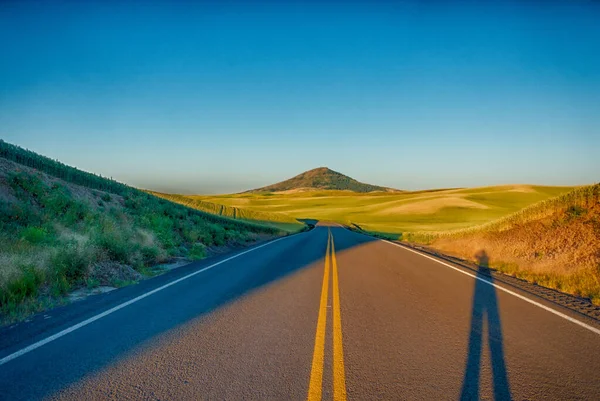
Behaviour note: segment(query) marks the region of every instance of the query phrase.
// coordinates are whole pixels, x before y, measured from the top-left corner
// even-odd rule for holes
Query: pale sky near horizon
[[[135,186],[162,191],[188,193],[219,193],[236,192],[281,181],[311,168],[326,166],[364,182],[404,189],[414,189],[523,183],[560,185],[600,182],[600,4],[592,2],[497,3],[437,2],[353,2],[349,5],[263,2],[252,4],[231,2],[186,4],[172,1],[141,4],[90,3],[85,4],[2,2],[0,11],[0,138],[82,169],[111,177]]]

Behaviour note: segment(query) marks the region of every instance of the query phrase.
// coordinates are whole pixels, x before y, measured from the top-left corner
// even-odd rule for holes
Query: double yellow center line
[[[324,273],[315,341],[308,395],[308,401],[320,401],[322,397],[322,385],[326,326],[330,265],[332,266],[333,286],[333,363],[333,399],[336,401],[346,401],[346,392],[341,323],[340,302],[338,279],[338,273],[333,236],[329,228],[325,261]]]

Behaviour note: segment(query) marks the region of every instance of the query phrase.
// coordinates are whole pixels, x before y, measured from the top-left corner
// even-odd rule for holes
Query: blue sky
[[[324,4],[231,3],[116,5],[118,4],[1,3],[0,10],[0,138],[72,165],[140,187],[173,192],[220,193],[239,191],[285,179],[310,168],[326,166],[366,182],[406,189],[524,183],[567,185],[600,182],[600,6],[591,2],[478,4],[438,2]]]

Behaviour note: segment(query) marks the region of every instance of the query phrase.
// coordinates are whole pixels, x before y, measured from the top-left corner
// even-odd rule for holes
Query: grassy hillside
[[[326,167],[321,167],[307,171],[287,180],[264,187],[249,191],[247,191],[253,193],[276,192],[294,191],[303,190],[343,190],[361,193],[380,191],[386,192],[395,190],[389,188],[368,184],[362,183],[352,178],[330,169]]]
[[[279,229],[213,215],[179,205],[116,182],[84,172],[12,145],[0,141],[0,239],[0,314],[3,320],[42,308],[59,300],[72,289],[80,286],[121,285],[149,272],[148,267],[176,256],[196,259],[204,257],[208,247],[241,244],[263,237],[283,234]]]
[[[489,257],[491,267],[505,273],[572,294],[589,298],[596,304],[600,304],[600,184],[580,188],[558,197],[544,201],[511,215],[487,224],[469,229],[443,233],[414,234],[405,237],[414,241],[426,242],[432,247],[441,251],[470,260],[476,260],[475,254],[484,250]]]
[[[234,219],[252,222],[256,222],[261,224],[275,227],[284,231],[292,232],[296,232],[304,229],[305,225],[289,215],[282,213],[270,213],[224,205],[210,202],[181,195],[160,193],[147,191],[155,196],[199,210],[209,213]]]
[[[355,223],[368,230],[377,232],[396,233],[420,231],[442,231],[460,229],[483,224],[511,214],[537,202],[557,196],[573,189],[573,187],[555,187],[524,185],[507,185],[502,186],[461,189],[446,189],[426,191],[387,193],[383,192],[361,194],[344,191],[320,191],[279,194],[246,194],[211,196],[186,196],[186,198],[235,207],[242,209],[268,213],[284,213],[295,218],[311,218],[336,221],[342,223]]]

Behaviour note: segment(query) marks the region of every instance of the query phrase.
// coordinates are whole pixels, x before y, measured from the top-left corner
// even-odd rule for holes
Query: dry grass
[[[433,247],[446,253],[470,260],[475,260],[475,254],[484,249],[490,258],[490,266],[502,272],[548,287],[579,296],[590,298],[595,304],[600,304],[600,186],[596,185],[576,190],[565,195],[539,204],[494,223],[474,229],[426,238],[427,242]]]

